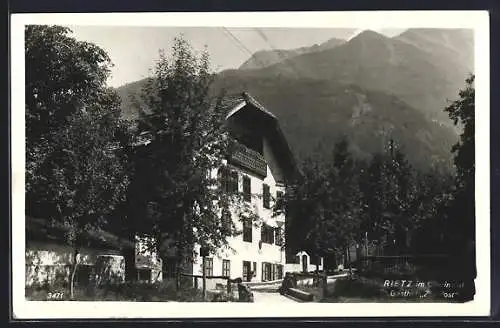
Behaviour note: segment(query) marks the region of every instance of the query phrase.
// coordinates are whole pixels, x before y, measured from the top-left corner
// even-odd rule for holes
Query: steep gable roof
[[[260,120],[261,119],[268,123],[260,126],[261,129],[265,129],[270,138],[271,145],[276,153],[279,160],[286,173],[287,177],[291,178],[293,176],[298,172],[296,162],[289,145],[282,131],[277,117],[263,105],[260,103],[247,92],[240,93],[242,94],[226,96],[223,101],[223,105],[228,107],[228,113],[226,117],[227,120],[245,111],[256,111]]]

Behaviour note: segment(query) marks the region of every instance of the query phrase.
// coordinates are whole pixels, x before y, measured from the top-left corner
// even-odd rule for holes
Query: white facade
[[[211,276],[224,276],[227,272],[223,272],[223,260],[229,260],[229,275],[231,279],[244,277],[243,269],[244,262],[250,262],[251,270],[256,271],[251,278],[252,282],[268,281],[281,278],[284,274],[285,268],[285,252],[284,248],[277,244],[276,237],[280,237],[276,233],[272,244],[261,241],[261,233],[262,225],[266,224],[276,229],[281,229],[281,239],[284,235],[285,216],[281,215],[273,217],[272,212],[273,201],[275,200],[277,191],[284,193],[284,187],[275,181],[273,173],[268,164],[267,169],[267,176],[263,179],[257,176],[235,167],[230,168],[238,173],[238,191],[243,193],[243,177],[249,177],[251,182],[251,191],[252,195],[251,206],[260,219],[252,227],[252,242],[244,241],[243,234],[236,235],[228,240],[228,247],[208,257],[212,262]],[[270,189],[270,193],[271,205],[269,209],[264,208],[262,193],[264,184],[268,185]],[[202,258],[198,257],[193,265],[193,275],[202,275]],[[235,211],[233,211],[232,218],[237,230],[239,231],[243,230],[243,224]],[[263,269],[263,263],[269,263],[271,274],[264,274]],[[208,281],[208,288],[215,283]],[[195,250],[199,255],[199,246]],[[266,142],[264,142],[264,148],[266,148]],[[281,269],[281,275],[277,272]]]
[[[276,140],[283,137],[272,132],[267,134],[258,127],[251,127],[247,115],[260,115],[259,120],[277,122],[275,117],[264,109],[253,99],[243,104],[239,104],[228,116],[236,116],[233,121],[235,131],[251,131],[253,138],[261,146],[256,156],[265,162],[266,168],[255,171],[243,167],[230,161],[229,169],[238,174],[238,192],[245,194],[243,178],[250,179],[250,185],[251,201],[246,203],[259,218],[252,225],[251,241],[245,240],[244,232],[228,239],[228,246],[207,257],[207,276],[228,276],[232,279],[241,278],[245,281],[256,282],[278,280],[284,276],[286,260],[284,247],[285,225],[285,215],[273,216],[273,208],[278,192],[285,194],[284,178],[286,173],[277,154],[281,150],[276,144]],[[193,275],[203,275],[203,258],[198,256],[193,263]],[[242,231],[244,227],[235,205],[232,212],[232,220],[237,230]],[[214,288],[216,284],[225,285],[225,279],[207,279],[207,289]],[[269,206],[264,207],[264,185],[269,186]],[[264,224],[268,232],[263,241],[261,234]],[[246,111],[242,117],[238,117],[238,111]],[[200,250],[199,246],[194,248],[198,255]],[[197,286],[201,287],[200,279]]]

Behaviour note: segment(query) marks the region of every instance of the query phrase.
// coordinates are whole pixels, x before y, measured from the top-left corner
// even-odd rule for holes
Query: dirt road
[[[253,291],[254,298],[254,302],[257,303],[294,303],[297,302],[285,296],[281,295],[277,292],[265,292]]]

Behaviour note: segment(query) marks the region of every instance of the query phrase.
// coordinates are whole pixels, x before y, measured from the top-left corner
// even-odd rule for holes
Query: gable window
[[[270,189],[269,185],[265,184],[263,184],[263,207],[267,209],[271,208],[270,207],[270,197],[271,197],[270,193]]]
[[[252,242],[252,220],[247,218],[243,220],[243,241],[248,242]]]
[[[272,244],[274,243],[274,237],[275,229],[265,224],[263,224],[261,228],[261,239],[263,243]]]
[[[205,264],[205,275],[208,276],[213,276],[213,259],[211,258],[204,258]]]
[[[225,260],[225,258],[222,262],[222,276],[229,277],[230,277],[230,260]]]
[[[250,177],[246,176],[244,176],[243,179],[243,199],[248,202],[251,201],[251,182]]]

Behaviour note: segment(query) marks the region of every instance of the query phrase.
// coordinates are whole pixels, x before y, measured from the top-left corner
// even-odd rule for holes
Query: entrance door
[[[242,271],[243,278],[242,276],[243,281],[251,281],[251,279],[253,275],[251,267],[251,262],[249,261],[243,261],[243,273]]]
[[[302,268],[303,272],[307,272],[308,270],[307,271],[308,266],[308,262],[307,255],[303,255],[302,258]]]

